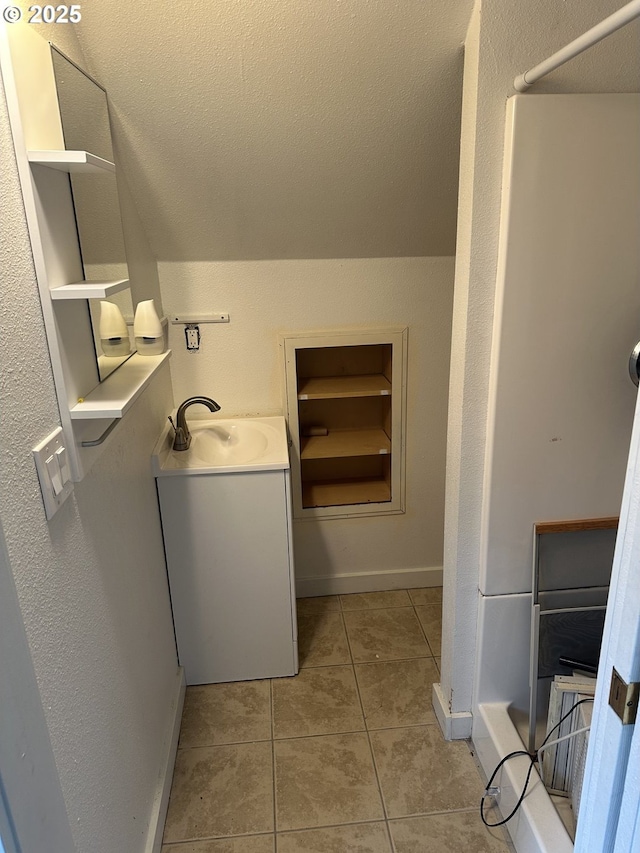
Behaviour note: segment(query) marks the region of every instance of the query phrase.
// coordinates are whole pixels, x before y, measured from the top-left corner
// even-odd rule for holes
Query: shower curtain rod
[[[526,92],[532,84],[587,49],[640,16],[640,0],[633,0],[620,9],[539,64],[515,78],[514,87],[519,92]]]

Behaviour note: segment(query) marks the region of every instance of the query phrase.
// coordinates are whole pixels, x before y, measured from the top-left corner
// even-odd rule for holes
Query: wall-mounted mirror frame
[[[84,278],[86,282],[124,281],[129,279],[119,201],[115,173],[106,171],[99,174],[69,173]],[[50,41],[50,48],[65,149],[89,152],[111,163],[114,159],[106,89]],[[113,308],[101,306],[104,300],[116,306],[131,329],[133,306],[132,292],[128,287],[103,300],[88,300],[88,309],[90,313],[98,375],[101,381],[121,365],[135,350],[133,334],[128,332],[125,339],[120,330],[104,320],[114,314]]]

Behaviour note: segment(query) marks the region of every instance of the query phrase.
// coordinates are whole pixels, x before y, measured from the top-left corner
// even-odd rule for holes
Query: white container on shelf
[[[129,334],[125,320],[118,306],[107,301],[100,301],[100,310],[99,333],[103,355],[109,357],[121,357],[129,354],[131,350]]]
[[[134,319],[134,335],[137,352],[144,356],[158,355],[163,353],[165,349],[165,339],[163,325],[156,311],[153,299],[141,301],[137,306]]]

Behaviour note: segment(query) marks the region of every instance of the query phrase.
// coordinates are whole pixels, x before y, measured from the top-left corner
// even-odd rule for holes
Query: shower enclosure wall
[[[619,512],[636,392],[628,373],[629,354],[640,336],[640,248],[637,238],[640,228],[640,95],[518,95],[508,100],[500,241],[487,439],[482,562],[479,589],[478,657],[476,666],[473,738],[486,769],[493,769],[500,726],[494,727],[484,710],[500,707],[526,731],[529,695],[530,620],[532,599],[531,562],[534,523],[614,516]],[[563,829],[551,822],[531,850],[571,850],[571,839],[557,840]]]

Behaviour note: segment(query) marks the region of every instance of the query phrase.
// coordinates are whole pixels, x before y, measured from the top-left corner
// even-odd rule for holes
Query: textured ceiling
[[[197,0],[187,3],[147,0],[125,5],[119,0],[85,0],[77,32],[90,71],[108,90],[116,131],[117,153],[133,191],[154,252],[160,260],[228,260],[449,255],[454,253],[463,41],[473,0]]]

